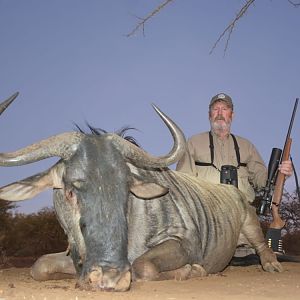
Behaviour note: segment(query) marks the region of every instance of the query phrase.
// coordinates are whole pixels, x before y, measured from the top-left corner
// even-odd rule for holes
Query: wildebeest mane
[[[136,130],[138,129],[129,126],[125,126],[119,129],[114,132],[116,134],[133,144],[139,147],[141,147],[133,136],[127,135],[127,132],[130,130]],[[93,126],[88,123],[86,123],[86,125],[88,128],[90,132],[87,132],[81,128],[78,124],[74,123],[75,126],[78,131],[84,134],[90,134],[94,135],[101,136],[108,133],[106,130],[99,128],[97,128]]]

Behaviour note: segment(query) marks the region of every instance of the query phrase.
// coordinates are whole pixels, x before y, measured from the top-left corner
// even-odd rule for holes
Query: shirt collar
[[[213,138],[215,138],[219,140],[228,140],[231,134],[229,133],[223,138],[221,139],[212,129],[211,131]]]

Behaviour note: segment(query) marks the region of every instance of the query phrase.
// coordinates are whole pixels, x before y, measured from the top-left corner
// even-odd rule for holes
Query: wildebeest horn
[[[47,139],[31,145],[17,151],[8,153],[0,153],[0,166],[16,166],[23,165],[38,161],[47,158],[56,156],[61,158],[68,159],[76,151],[77,147],[82,139],[84,134],[77,132],[69,132],[50,137]]]
[[[6,153],[0,153],[0,166],[17,166],[27,164],[51,157],[55,156],[67,159],[75,152],[79,144],[85,135],[78,132],[68,132],[53,136],[14,152]],[[112,135],[112,141],[124,156],[138,166],[143,167],[151,167],[155,168],[168,166],[178,161],[185,152],[185,136],[177,125],[154,105],[153,106],[154,108],[170,130],[174,140],[174,144],[172,149],[166,156],[156,157],[152,156],[141,149],[132,144],[124,143],[124,139],[116,135]]]
[[[150,167],[155,168],[166,167],[176,162],[181,158],[184,153],[186,148],[186,144],[185,137],[183,133],[179,127],[167,116],[156,106],[152,104],[153,107],[169,129],[173,137],[174,143],[172,150],[168,154],[164,156],[159,157],[155,157],[147,153],[143,150],[131,144],[125,145],[124,140],[117,136],[112,137],[115,139],[115,143],[119,149],[123,154],[126,157],[133,163],[140,167]]]
[[[6,100],[1,103],[0,106],[0,116],[4,111],[15,99],[19,94],[17,91],[16,93],[15,93]]]

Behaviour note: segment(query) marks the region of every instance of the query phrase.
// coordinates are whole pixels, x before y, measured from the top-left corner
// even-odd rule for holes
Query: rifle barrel
[[[292,115],[289,126],[285,142],[284,149],[287,144],[288,140],[290,137],[291,132],[293,125],[294,120],[297,109],[299,98],[296,98],[293,110]]]

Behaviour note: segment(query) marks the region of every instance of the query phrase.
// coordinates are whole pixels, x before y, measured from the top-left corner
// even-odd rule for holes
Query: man
[[[210,131],[197,134],[191,137],[187,143],[187,150],[184,156],[178,163],[176,169],[183,172],[188,173],[205,180],[215,183],[220,183],[221,172],[222,166],[233,166],[233,170],[237,173],[237,184],[239,189],[242,190],[251,204],[254,200],[255,196],[255,189],[263,188],[266,184],[267,178],[267,169],[260,155],[253,144],[246,139],[232,134],[230,129],[234,115],[232,98],[224,93],[219,93],[212,98],[209,105],[209,119],[211,127]],[[287,176],[292,175],[292,166],[291,161],[283,161],[278,170]],[[284,225],[284,223],[275,225],[281,230]]]

